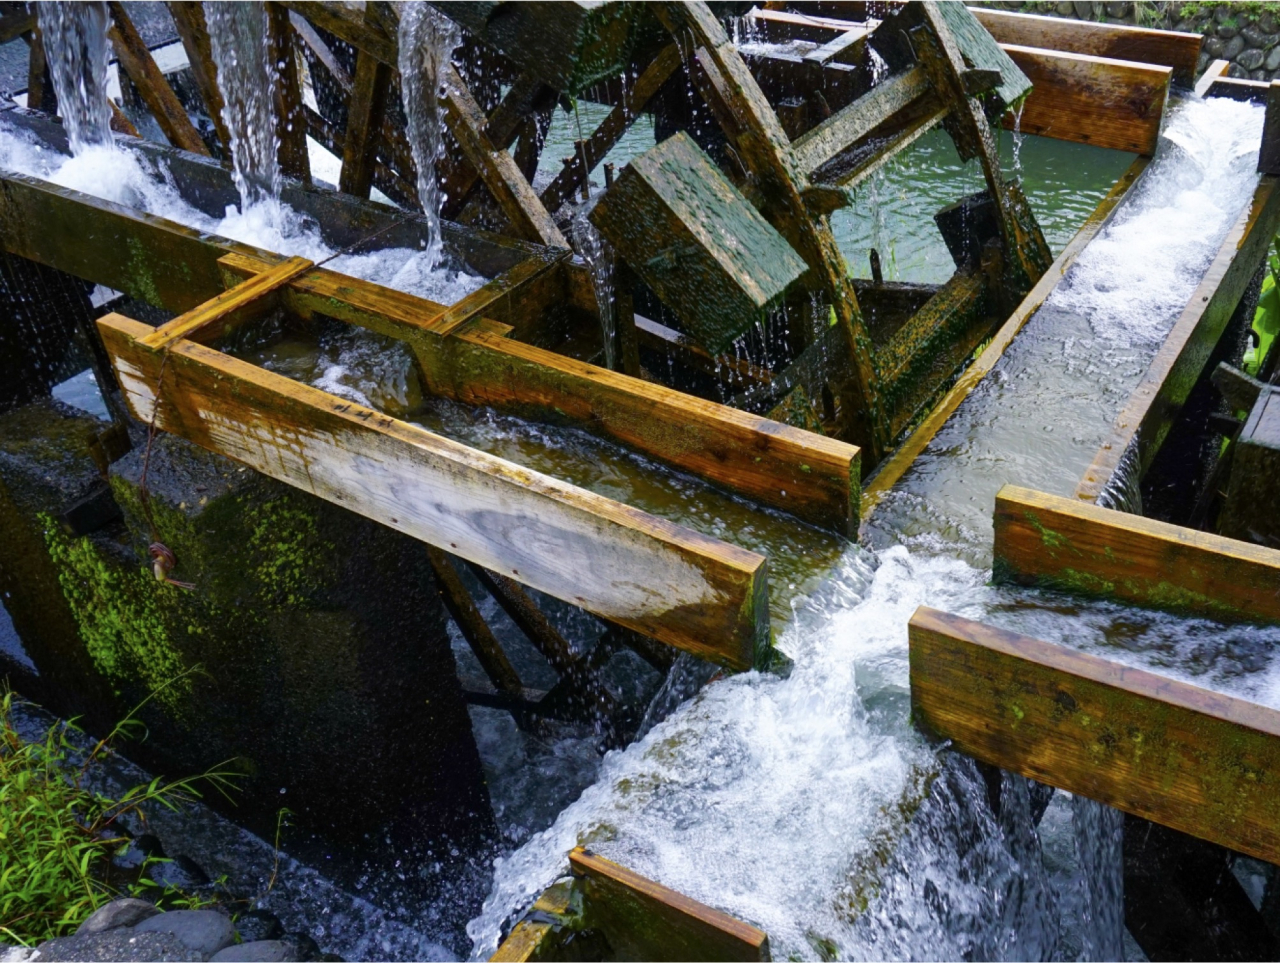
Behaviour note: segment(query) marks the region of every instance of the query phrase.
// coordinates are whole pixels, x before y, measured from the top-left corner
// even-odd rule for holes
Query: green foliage
[[[1252,326],[1259,344],[1255,347],[1251,346],[1245,353],[1242,368],[1251,376],[1257,376],[1266,357],[1280,331],[1280,236],[1274,242],[1275,249],[1269,259],[1267,274],[1264,278]]]
[[[147,808],[160,805],[173,811],[201,795],[195,786],[202,781],[225,793],[232,788],[233,774],[218,767],[200,776],[164,783],[158,777],[113,799],[85,786],[85,777],[93,765],[112,751],[112,743],[142,729],[132,714],[87,752],[77,746],[75,722],[59,722],[48,729],[40,741],[27,742],[16,732],[11,715],[13,694],[5,689],[0,697],[0,937],[28,946],[74,931],[85,918],[104,903],[123,895],[147,898],[167,908],[200,908],[214,901],[161,886],[146,876],[156,859],[148,859],[139,874],[124,884],[110,878],[111,857],[129,844],[120,823],[127,815],[145,821]]]

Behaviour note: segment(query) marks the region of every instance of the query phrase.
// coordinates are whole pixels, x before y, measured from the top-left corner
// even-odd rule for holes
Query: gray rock
[[[196,963],[206,958],[171,934],[159,932],[140,933],[133,929],[120,928],[115,930],[55,939],[40,945],[31,959],[32,963],[141,963]]]
[[[32,947],[12,946],[0,945],[0,963],[26,963],[37,951]]]
[[[1204,53],[1208,54],[1210,58],[1215,59],[1221,58],[1225,47],[1225,42],[1220,38],[1214,36],[1205,38],[1202,49]]]
[[[280,963],[297,960],[297,945],[291,941],[279,940],[261,940],[226,947],[210,958],[210,963]]]
[[[1235,61],[1245,49],[1245,44],[1242,37],[1236,36],[1228,41],[1223,51],[1222,55],[1223,59]]]
[[[1108,18],[1121,19],[1129,15],[1132,9],[1132,4],[1128,2],[1106,2],[1105,9]]]
[[[1230,9],[1230,4],[1223,4],[1214,11],[1214,17],[1220,24],[1233,16],[1234,11]]]
[[[134,928],[135,933],[152,932],[172,934],[203,958],[207,958],[235,942],[235,930],[229,919],[221,914],[210,910],[178,910],[160,914],[144,921]]]
[[[1240,30],[1240,34],[1245,40],[1248,45],[1252,47],[1267,47],[1267,38],[1264,32],[1260,30],[1256,24],[1248,24]]]
[[[1269,80],[1267,71],[1263,69],[1258,69],[1250,72],[1249,77],[1251,80],[1260,81],[1265,81]]]
[[[1280,46],[1272,48],[1267,55],[1265,62],[1265,68],[1270,71],[1274,71],[1280,68]]]
[[[1090,20],[1094,19],[1094,4],[1085,0],[1073,0],[1072,6],[1076,17],[1082,20]]]
[[[1235,58],[1237,63],[1245,69],[1249,71],[1254,71],[1261,67],[1265,59],[1265,55],[1262,50],[1250,48],[1243,51]]]
[[[1226,76],[1235,79],[1248,79],[1248,73],[1238,63],[1230,63]]]
[[[141,899],[125,898],[112,901],[102,906],[87,918],[76,931],[76,935],[85,935],[112,930],[121,927],[131,927],[161,912],[152,904]]]
[[[1274,16],[1271,12],[1264,12],[1258,18],[1257,25],[1261,31],[1267,34],[1273,34],[1277,32],[1277,22]]]
[[[1224,23],[1218,25],[1215,31],[1218,37],[1231,40],[1239,39],[1243,45],[1244,39],[1239,36],[1239,28],[1234,24],[1228,23]]]
[[[1057,4],[1056,9],[1057,14],[1063,17],[1072,17],[1074,14],[1074,4],[1069,0],[1063,0]]]

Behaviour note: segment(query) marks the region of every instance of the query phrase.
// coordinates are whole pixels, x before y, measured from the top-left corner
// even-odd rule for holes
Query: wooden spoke
[[[270,55],[276,75],[274,106],[278,144],[278,157],[282,172],[287,176],[309,183],[311,178],[308,150],[306,141],[307,125],[303,109],[301,86],[289,12],[283,7],[272,3],[267,5]]]
[[[222,147],[223,157],[229,160],[231,153],[230,135],[223,117],[224,100],[217,81],[217,70],[212,58],[211,46],[202,4],[196,0],[171,0],[167,5],[186,52],[194,80]]]

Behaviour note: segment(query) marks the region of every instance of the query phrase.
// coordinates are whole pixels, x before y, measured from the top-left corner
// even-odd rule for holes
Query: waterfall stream
[[[52,0],[36,6],[49,71],[57,97],[59,111],[67,131],[73,153],[79,155],[89,148],[112,144],[111,113],[107,92],[107,76],[110,53],[107,32],[110,19],[107,2],[67,2]]]

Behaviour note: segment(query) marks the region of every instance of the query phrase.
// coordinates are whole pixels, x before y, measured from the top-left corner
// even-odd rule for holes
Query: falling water
[[[605,367],[616,369],[616,320],[614,280],[615,256],[612,247],[599,233],[589,219],[591,205],[586,205],[574,216],[573,227],[574,242],[579,253],[587,263],[590,271],[600,320],[605,356]]]
[[[223,120],[230,134],[235,181],[242,201],[242,214],[265,201],[279,202],[282,186],[282,175],[278,160],[279,147],[273,107],[276,72],[271,69],[267,15],[264,4],[239,0],[228,2],[205,2],[204,7],[219,86],[224,96]]]
[[[104,2],[62,2],[38,3],[37,8],[41,33],[51,77],[57,97],[59,112],[63,119],[73,153],[80,156],[87,148],[114,143],[110,126],[111,112],[107,92],[109,52],[107,33],[109,21],[108,5]]]
[[[417,183],[421,205],[430,225],[431,238],[428,244],[426,260],[428,268],[435,267],[442,250],[440,222],[443,199],[436,178],[436,164],[443,152],[443,123],[439,106],[439,95],[443,80],[442,74],[461,38],[458,26],[421,0],[415,0],[402,7],[399,32],[399,65],[407,124],[406,134],[417,171]]]

